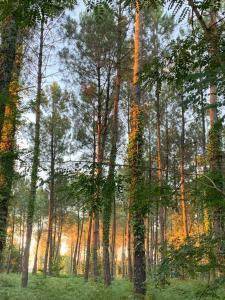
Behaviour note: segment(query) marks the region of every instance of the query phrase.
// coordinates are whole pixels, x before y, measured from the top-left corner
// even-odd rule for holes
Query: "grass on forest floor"
[[[0,274],[0,299],[3,300],[93,300],[117,300],[134,299],[132,291],[132,285],[128,280],[116,279],[109,288],[105,288],[102,282],[95,283],[91,281],[86,283],[84,282],[83,278],[67,277],[63,277],[57,278],[53,277],[43,278],[41,275],[37,276],[30,276],[29,287],[25,289],[20,288],[20,276],[16,274]],[[217,298],[215,295],[207,296],[202,292],[206,291],[206,284],[196,281],[191,280],[185,281],[174,280],[170,285],[163,289],[157,288],[150,284],[148,284],[148,292],[146,298],[148,300],[202,300],[225,299],[225,293],[222,287],[217,292]]]

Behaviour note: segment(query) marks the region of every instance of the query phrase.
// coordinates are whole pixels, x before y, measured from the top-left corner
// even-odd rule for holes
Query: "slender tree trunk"
[[[181,203],[182,214],[183,230],[183,235],[185,238],[189,236],[188,226],[187,213],[185,197],[185,186],[184,163],[184,159],[185,143],[184,145],[185,137],[185,124],[184,111],[183,94],[182,96],[181,110],[182,124],[181,140],[180,153],[180,183]]]
[[[43,14],[41,21],[40,40],[38,60],[38,73],[37,86],[36,109],[35,113],[36,115],[35,128],[34,145],[31,176],[30,196],[28,204],[27,213],[27,224],[26,239],[26,243],[24,251],[22,271],[22,275],[21,286],[26,289],[28,282],[28,272],[29,264],[30,248],[32,232],[34,211],[35,207],[36,195],[36,188],[38,177],[39,156],[40,150],[40,126],[41,104],[41,100],[42,78],[42,73],[43,51],[44,31],[44,27],[45,19]]]
[[[15,225],[15,208],[13,209],[12,222],[12,229],[10,242],[9,251],[7,262],[7,273],[11,272],[10,271],[11,265],[11,258],[13,246],[14,241]]]
[[[143,161],[142,155],[143,149],[143,134],[142,113],[140,99],[139,74],[140,28],[140,16],[139,1],[137,0],[136,3],[135,31],[134,48],[134,74],[133,78],[134,96],[131,107],[131,131],[129,137],[128,153],[130,174],[130,193],[132,220],[134,240],[134,289],[136,294],[144,296],[146,292],[145,283],[146,277],[145,254],[145,235],[144,212],[142,195],[140,191],[143,183],[142,173],[142,168],[141,168]]]
[[[55,258],[56,258],[60,256],[61,241],[62,237],[63,221],[62,209],[61,211],[58,223],[58,228],[57,239],[57,243],[54,243],[53,246],[53,251],[55,248],[55,252],[54,250],[52,255],[54,259]]]
[[[133,280],[133,267],[132,260],[131,243],[131,215],[130,211],[129,211],[128,211],[127,228],[127,241],[128,247],[127,245],[128,255],[128,276],[130,281],[132,282]],[[128,208],[130,210],[130,204]]]
[[[120,93],[121,83],[121,50],[122,44],[121,17],[121,6],[119,3],[119,11],[117,29],[118,27],[117,38],[117,58],[116,67],[117,71],[116,80],[115,94],[114,99],[112,120],[111,137],[111,146],[109,164],[109,169],[106,186],[106,194],[104,198],[103,217],[103,256],[104,278],[104,282],[106,286],[110,285],[111,281],[111,277],[113,277],[114,260],[115,244],[115,232],[116,228],[115,217],[113,220],[112,259],[111,275],[110,272],[109,249],[110,220],[112,208],[112,203],[114,203],[114,216],[116,212],[115,209],[115,183],[114,179],[115,173],[115,166],[117,151],[118,129],[118,114]]]
[[[36,275],[37,274],[37,270],[38,254],[39,246],[41,238],[42,232],[43,229],[42,224],[40,224],[38,229],[37,236],[37,240],[35,252],[34,262],[32,271],[32,275]]]
[[[26,232],[25,231],[26,224],[25,219],[26,221],[26,217],[25,213],[22,213],[22,232],[21,247],[21,273],[22,271],[22,267],[24,252],[25,244],[24,246],[25,240],[25,236]]]
[[[160,98],[160,83],[158,78],[156,85],[156,110],[157,120],[156,124],[157,134],[157,174],[158,186],[161,187],[162,185],[162,172],[161,153],[161,126],[160,107],[160,101],[159,96]],[[161,204],[162,200],[161,195],[159,200],[160,204],[159,212],[160,232],[160,242],[163,249],[161,255],[162,260],[163,258],[164,247],[165,235],[164,237],[165,231],[165,226],[164,221],[165,212],[164,207],[162,203]]]
[[[97,281],[98,273],[99,275],[98,264],[98,250],[99,232],[99,213],[98,209],[95,209],[95,211],[93,215],[93,243],[92,247],[93,253],[93,275],[94,281]]]
[[[151,267],[150,262],[150,215],[148,212],[147,218],[147,222],[146,239],[146,272],[149,276]]]
[[[150,257],[149,257],[151,269],[152,269],[152,268],[154,265],[154,259],[153,255],[154,249],[154,218],[152,215],[150,224],[151,228],[151,232],[150,247]]]
[[[77,235],[75,248],[73,258],[73,274],[76,275],[77,275],[77,259],[78,245],[79,241],[80,229],[80,223],[79,208],[78,211],[78,215],[77,230]]]
[[[84,278],[87,282],[89,275],[90,263],[91,247],[90,248],[91,244],[91,240],[92,226],[92,212],[90,212],[89,215],[89,219],[88,232],[86,252],[86,258],[85,267]]]
[[[101,95],[101,70],[100,66],[97,67],[98,85],[98,95],[97,116],[97,133],[96,154],[96,178],[95,182],[96,188],[94,196],[93,211],[93,236],[94,236],[92,241],[93,263],[93,276],[95,281],[97,280],[98,272],[98,251],[99,229],[99,207],[100,187],[100,183],[102,168],[101,162],[102,156],[102,105],[101,100],[102,102]]]
[[[44,264],[43,273],[45,277],[47,274],[47,265],[48,267],[49,275],[51,275],[52,271],[53,249],[54,249],[53,244],[53,230],[54,208],[54,199],[55,177],[55,150],[54,143],[55,145],[54,136],[55,132],[54,129],[55,123],[54,125],[55,115],[55,106],[54,99],[53,97],[52,102],[51,131],[50,154],[51,152],[50,163],[50,170],[51,168],[50,175],[50,194],[49,201],[48,222],[48,231],[46,247]]]
[[[86,258],[85,263],[84,278],[87,282],[89,275],[90,264],[91,248],[91,240],[93,229],[93,211],[92,209],[94,205],[94,203],[92,203],[92,207],[90,211],[89,212],[89,216],[88,235],[86,249]],[[96,131],[95,112],[95,106],[93,109],[93,162],[92,175],[92,179],[93,185],[92,183],[93,188],[92,190],[94,195],[95,191],[95,179],[96,159]],[[95,199],[91,199],[92,201]]]
[[[122,278],[125,278],[126,271],[125,268],[125,248],[126,240],[125,242],[126,234],[126,226],[125,226],[123,234],[122,249]]]
[[[112,234],[111,247],[112,251],[111,252],[111,279],[113,279],[115,274],[115,270],[116,266],[115,261],[115,257],[116,241],[116,201],[115,196],[114,194],[113,205],[113,215],[112,230]]]
[[[158,235],[159,219],[159,210],[158,201],[156,204],[156,210],[155,221],[154,228],[155,226],[155,231],[154,238],[155,236],[154,243],[154,263],[155,269],[158,263]]]
[[[78,247],[77,262],[77,268],[79,267],[80,257],[81,246],[82,240],[83,231],[84,219],[84,212],[83,210],[83,215],[82,220],[80,234]]]

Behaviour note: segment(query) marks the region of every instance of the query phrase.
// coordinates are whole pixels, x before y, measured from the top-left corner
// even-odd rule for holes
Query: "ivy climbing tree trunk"
[[[143,203],[143,197],[141,192],[143,184],[142,171],[143,157],[143,116],[141,106],[140,97],[139,74],[140,29],[140,8],[139,1],[137,0],[136,3],[135,29],[134,48],[134,62],[133,85],[134,93],[131,105],[131,127],[129,137],[128,154],[130,177],[130,184],[129,191],[131,203],[131,211],[134,240],[134,289],[136,294],[144,296],[146,292],[145,283],[146,278],[145,255],[145,226],[144,221],[145,209]]]
[[[2,40],[0,66],[0,76],[2,71],[3,73],[0,80],[0,93],[1,98],[0,105],[0,125],[1,129],[0,144],[0,264],[2,259],[2,253],[5,245],[7,232],[7,225],[8,207],[13,179],[14,171],[14,162],[16,157],[15,146],[15,137],[17,117],[18,107],[18,99],[19,83],[18,83],[22,62],[23,48],[22,44],[23,38],[22,33],[17,31],[15,21],[11,19],[8,25],[8,29],[3,26],[4,29],[1,38]],[[8,34],[12,34],[12,36],[8,36]]]
[[[16,54],[17,43],[18,27],[16,23],[15,17],[13,15],[6,18],[1,25],[1,35],[0,58],[0,94],[1,98],[0,105],[0,140],[1,142],[3,123],[4,123],[5,109],[7,103],[10,98],[9,87],[12,78],[15,58]]]
[[[37,88],[37,93],[35,107],[35,114],[36,118],[35,123],[34,144],[31,175],[30,195],[28,203],[27,212],[27,219],[26,238],[26,242],[24,251],[22,267],[21,287],[26,288],[28,284],[28,272],[29,264],[30,248],[32,232],[34,211],[35,210],[36,192],[38,177],[39,158],[40,150],[40,126],[41,104],[42,78],[43,51],[44,39],[44,30],[45,18],[43,13],[41,20],[40,37],[39,46],[38,63],[38,67]]]

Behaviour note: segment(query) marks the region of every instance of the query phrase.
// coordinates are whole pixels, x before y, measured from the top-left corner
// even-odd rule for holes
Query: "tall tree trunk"
[[[188,226],[187,213],[185,197],[185,185],[184,164],[184,160],[185,142],[184,144],[185,138],[185,126],[184,109],[183,94],[181,97],[182,104],[181,102],[181,107],[182,127],[181,137],[180,154],[180,183],[181,203],[182,215],[183,231],[183,235],[185,238],[189,236]]]
[[[55,146],[54,148],[55,142],[55,132],[54,128],[55,124],[54,125],[55,115],[55,108],[54,97],[52,98],[51,125],[51,129],[50,156],[50,194],[49,201],[48,222],[48,231],[46,247],[44,264],[43,273],[45,277],[47,273],[47,265],[49,264],[48,268],[49,274],[50,276],[52,272],[53,252],[53,230],[54,208],[54,202],[55,176]]]
[[[160,91],[161,87],[160,79],[158,79],[156,85],[156,115],[157,115],[156,119],[157,143],[157,175],[158,185],[160,189],[162,185],[162,172],[161,153],[161,125],[160,106]],[[165,228],[164,219],[165,212],[164,207],[162,203],[162,199],[160,195],[159,200],[160,203],[159,212],[160,232],[160,241],[162,248],[162,253],[161,257],[163,260],[164,245],[165,235],[164,237],[165,232]]]
[[[14,172],[14,162],[16,157],[15,148],[15,137],[17,114],[18,94],[19,86],[18,81],[21,69],[23,49],[22,46],[22,36],[21,31],[18,35],[18,29],[15,21],[13,17],[9,17],[2,26],[1,36],[0,59],[0,95],[1,99],[0,104],[0,200],[0,265],[2,261],[3,250],[5,246],[7,232],[7,225],[8,207]]]
[[[16,53],[17,43],[18,27],[14,16],[9,16],[1,23],[1,35],[0,58],[0,94],[1,98],[0,107],[0,143],[2,138],[2,131],[4,122],[5,114],[5,108],[7,104],[10,97],[9,86],[12,79],[15,59]]]
[[[30,248],[32,232],[34,211],[35,210],[36,192],[38,176],[39,159],[40,147],[40,126],[41,104],[42,77],[43,50],[44,34],[44,28],[45,18],[43,14],[41,20],[40,39],[38,59],[38,68],[37,89],[37,93],[35,111],[36,118],[35,123],[35,129],[34,144],[32,164],[31,177],[30,195],[28,203],[27,214],[27,224],[26,239],[26,243],[24,251],[22,270],[22,275],[21,286],[26,289],[28,282],[28,272],[29,264]]]
[[[150,211],[148,211],[147,218],[147,228],[146,249],[147,247],[146,256],[146,270],[148,275],[150,274],[151,268],[151,259],[150,254],[151,256],[150,249],[150,220],[151,218]],[[152,162],[151,143],[151,134],[150,129],[149,127],[148,142],[148,160],[149,170],[148,177],[149,195],[148,200],[150,206],[150,201],[151,201],[150,197],[152,180]]]
[[[104,282],[106,286],[110,285],[111,281],[111,275],[113,276],[114,257],[115,241],[115,219],[113,225],[113,230],[112,251],[112,263],[111,274],[110,273],[109,248],[110,221],[112,209],[112,205],[115,201],[115,182],[114,178],[115,174],[115,165],[117,152],[118,130],[118,114],[120,93],[121,83],[121,52],[122,42],[121,17],[122,19],[121,10],[121,4],[119,4],[119,11],[117,25],[117,46],[116,79],[115,94],[114,99],[112,119],[111,136],[111,146],[109,162],[109,168],[107,180],[106,185],[106,191],[104,199],[103,214],[103,258],[104,278]],[[114,214],[116,213],[114,204]]]
[[[92,203],[92,207],[89,212],[89,218],[88,231],[88,235],[86,249],[86,258],[85,262],[84,279],[87,281],[89,277],[90,264],[91,248],[91,239],[93,228],[93,210],[92,210],[94,203]],[[95,112],[95,107],[93,107],[93,157],[92,176],[92,183],[93,189],[92,187],[93,195],[95,192],[95,178],[96,158],[96,131]],[[92,199],[90,200],[94,201],[94,199]]]
[[[93,262],[93,276],[95,281],[97,280],[98,272],[98,251],[99,219],[99,206],[98,208],[100,193],[100,187],[101,167],[102,169],[101,162],[101,157],[102,145],[101,141],[102,135],[102,118],[101,113],[102,115],[101,93],[101,69],[98,65],[97,69],[98,81],[98,95],[97,116],[97,133],[96,154],[96,181],[95,179],[96,188],[94,197],[93,212],[93,238],[92,242]]]
[[[144,219],[145,209],[143,206],[143,201],[141,193],[141,187],[143,184],[142,172],[143,154],[143,120],[140,98],[139,74],[140,28],[140,14],[139,1],[137,0],[136,3],[135,31],[134,48],[134,73],[133,80],[134,96],[131,107],[131,129],[129,137],[128,153],[130,176],[130,188],[131,210],[133,230],[134,240],[134,289],[136,294],[143,295],[146,293],[145,282],[146,278],[145,255],[145,228]]]

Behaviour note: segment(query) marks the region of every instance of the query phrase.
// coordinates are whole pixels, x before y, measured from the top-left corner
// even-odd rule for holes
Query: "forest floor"
[[[109,288],[104,288],[103,282],[95,283],[91,281],[87,283],[84,282],[83,278],[65,277],[56,278],[54,277],[44,278],[41,276],[30,276],[29,288],[25,289],[20,288],[20,276],[16,274],[0,274],[0,299],[3,300],[93,300],[117,300],[134,299],[132,292],[132,285],[128,280],[116,279]],[[157,288],[150,283],[148,285],[148,292],[146,298],[148,300],[192,300],[203,299],[207,300],[216,299],[225,299],[225,293],[221,286],[214,295],[209,295],[209,290],[207,289],[207,285],[199,281],[187,280],[189,281],[182,281],[174,280],[170,285],[163,289]]]

